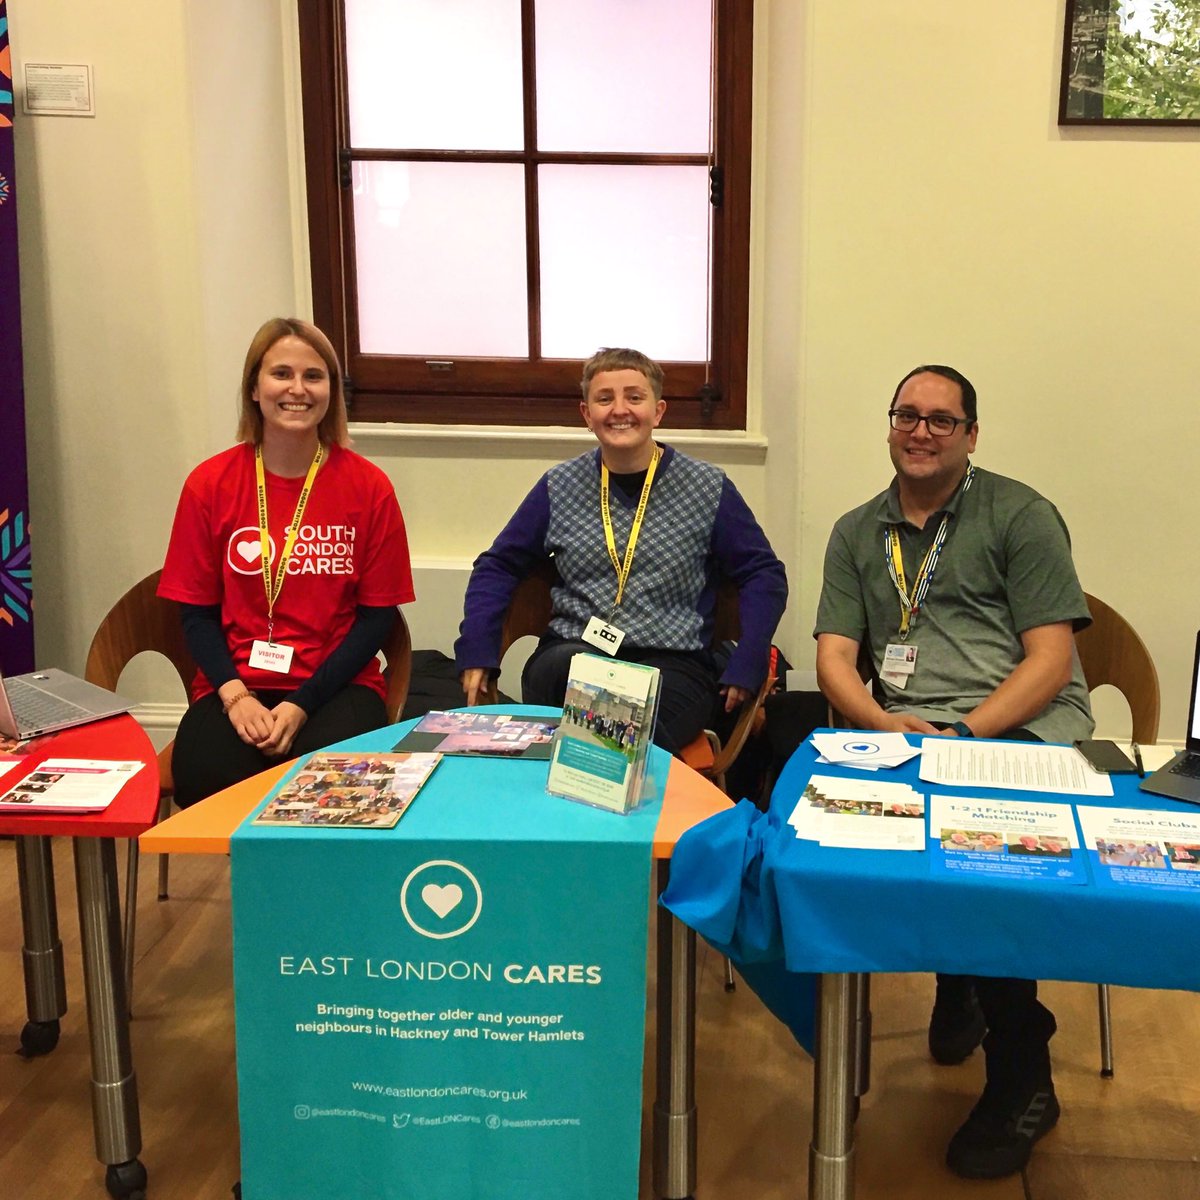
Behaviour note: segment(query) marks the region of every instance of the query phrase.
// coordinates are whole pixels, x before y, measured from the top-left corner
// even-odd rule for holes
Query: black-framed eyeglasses
[[[932,436],[947,437],[954,433],[958,425],[970,426],[974,422],[969,418],[958,418],[945,414],[922,415],[910,409],[890,409],[888,413],[891,428],[901,432],[912,433],[922,421]]]

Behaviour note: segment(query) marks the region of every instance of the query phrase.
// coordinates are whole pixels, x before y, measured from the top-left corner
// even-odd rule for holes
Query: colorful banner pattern
[[[623,818],[545,794],[547,764],[446,757],[393,831],[243,825],[232,839],[235,982],[243,1187],[256,1200],[319,1196],[332,1200],[440,1200],[464,1195],[490,1200],[635,1200],[638,1190],[649,860],[658,802]],[[364,751],[390,749],[397,739],[393,729],[343,744]]]
[[[33,639],[27,473],[23,389],[13,130],[14,95],[6,0],[0,0],[0,668],[11,674],[33,669]]]

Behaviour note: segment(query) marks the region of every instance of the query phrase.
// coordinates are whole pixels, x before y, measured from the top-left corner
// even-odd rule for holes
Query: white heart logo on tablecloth
[[[458,906],[463,898],[462,888],[457,884],[451,884],[443,886],[431,883],[426,885],[422,888],[421,895],[423,902],[440,918],[444,918]]]

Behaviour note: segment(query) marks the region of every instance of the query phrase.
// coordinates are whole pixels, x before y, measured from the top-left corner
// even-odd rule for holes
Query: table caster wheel
[[[47,1054],[54,1050],[60,1038],[60,1022],[56,1019],[51,1021],[28,1021],[20,1033],[20,1046],[18,1053],[25,1058],[33,1058]]]
[[[137,1158],[124,1163],[109,1165],[105,1177],[105,1186],[110,1196],[117,1200],[145,1200],[147,1183],[147,1173],[143,1164]]]

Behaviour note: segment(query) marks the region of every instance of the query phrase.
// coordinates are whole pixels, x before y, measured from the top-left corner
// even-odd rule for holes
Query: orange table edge
[[[224,854],[229,852],[231,834],[295,764],[294,759],[271,768],[174,815],[140,835],[139,842],[142,850],[149,853]],[[671,759],[662,808],[653,838],[652,854],[655,859],[670,859],[679,835],[710,816],[731,806],[731,801],[720,789],[678,760]]]

